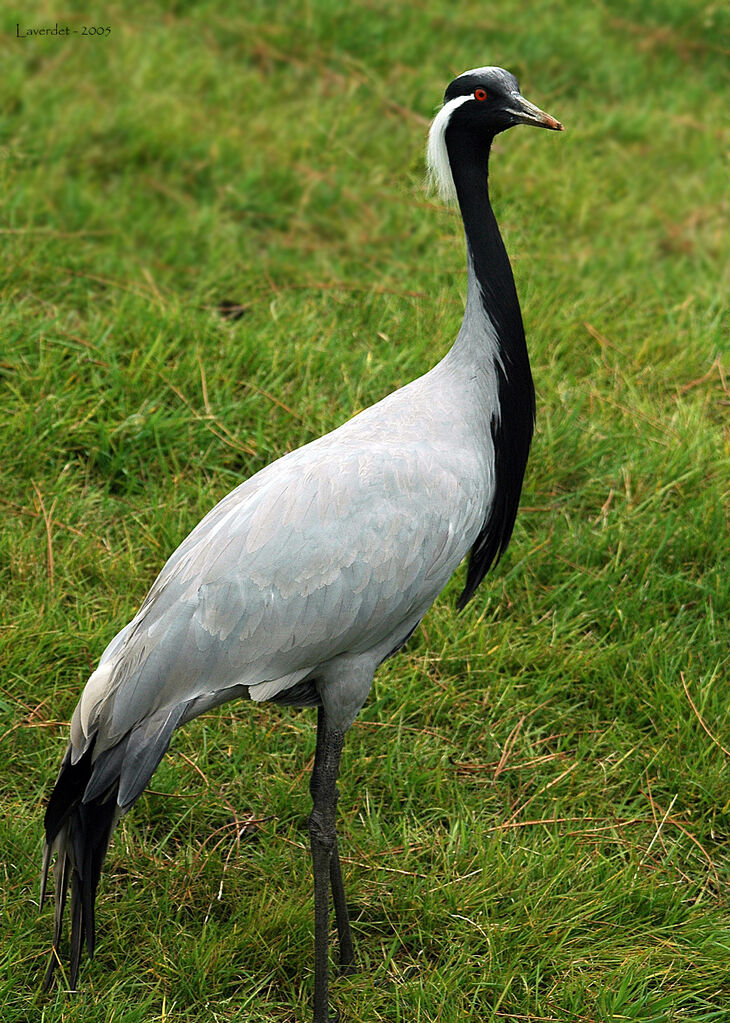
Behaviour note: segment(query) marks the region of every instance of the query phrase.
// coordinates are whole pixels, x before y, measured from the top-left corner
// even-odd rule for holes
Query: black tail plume
[[[71,884],[71,928],[70,987],[75,990],[82,950],[85,943],[89,957],[93,956],[95,940],[94,902],[103,864],[112,832],[121,814],[127,811],[141,794],[168,748],[172,735],[188,705],[184,703],[171,709],[167,708],[150,715],[112,746],[94,756],[95,738],[74,765],[69,744],[45,813],[46,841],[43,858],[40,903],[44,900],[51,859],[56,853],[54,898],[55,912],[53,947],[43,984],[44,991],[50,987],[59,960],[59,950],[68,885]]]
[[[53,946],[43,983],[44,992],[50,988],[60,957],[59,952],[68,887],[71,882],[71,947],[69,987],[75,990],[84,942],[89,956],[93,955],[95,939],[94,901],[104,859],[112,832],[119,815],[116,798],[118,781],[102,795],[88,802],[82,801],[93,770],[93,742],[76,764],[72,764],[70,746],[65,756],[45,814],[46,837],[41,884],[41,906],[44,898],[52,855],[56,853],[54,894],[55,910]]]

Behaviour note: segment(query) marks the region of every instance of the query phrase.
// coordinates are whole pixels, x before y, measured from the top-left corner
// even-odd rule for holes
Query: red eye
[[[482,88],[478,88],[475,90],[474,97],[479,101],[485,101],[487,98],[487,92]]]

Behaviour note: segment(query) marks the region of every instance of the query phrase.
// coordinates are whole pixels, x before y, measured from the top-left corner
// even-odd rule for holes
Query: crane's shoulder
[[[271,467],[278,471],[258,475],[224,498],[173,553],[152,587],[142,609],[154,620],[174,595],[175,602],[191,605],[218,587],[239,594],[236,604],[258,603],[258,594],[274,593],[281,600],[310,595],[337,582],[358,591],[410,575],[407,570],[414,561],[426,575],[443,549],[445,536],[459,537],[469,545],[482,518],[484,484],[477,461],[445,448],[441,451],[379,442],[363,447],[358,445],[302,449]]]

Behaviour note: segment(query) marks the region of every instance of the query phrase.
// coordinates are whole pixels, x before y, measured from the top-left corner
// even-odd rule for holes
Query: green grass
[[[721,5],[669,0],[622,4],[415,2],[257,2],[240,14],[224,3],[109,5],[94,22],[112,26],[109,39],[17,39],[15,25],[86,24],[89,10],[76,2],[3,14],[0,143],[1,568],[0,733],[4,796],[0,808],[0,1017],[5,1022],[306,1021],[312,984],[311,885],[305,825],[314,737],[312,713],[230,704],[179,732],[149,791],[116,833],[100,888],[98,951],[77,995],[37,993],[50,942],[51,912],[36,913],[42,813],[78,693],[105,644],[135,610],[166,556],[216,499],[272,459],[318,435],[434,364],[460,325],[464,279],[460,221],[423,194],[424,129],[450,76],[476,64],[499,63],[517,72],[526,95],[566,123],[563,137],[521,128],[498,139],[492,162],[493,197],[518,280],[538,392],[537,431],[512,547],[466,611],[456,616],[457,577],[405,651],[379,671],[372,696],[348,738],[341,779],[342,840],[360,971],[334,985],[334,999],[352,1023],[463,1021],[730,1021],[728,605],[728,269],[726,166],[728,13]],[[223,300],[245,307],[235,322],[216,312]]]

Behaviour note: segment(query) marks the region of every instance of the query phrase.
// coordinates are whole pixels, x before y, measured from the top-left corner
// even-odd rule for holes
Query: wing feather
[[[231,492],[200,522],[163,567],[135,619],[111,641],[76,710],[72,736],[75,752],[95,730],[105,733],[98,749],[112,745],[148,716],[245,684],[255,698],[265,698],[344,653],[375,648],[401,627],[406,632],[428,608],[472,544],[483,519],[490,475],[470,447],[424,442],[422,423],[407,421],[395,443],[374,414],[375,406],[333,433],[281,458]]]

